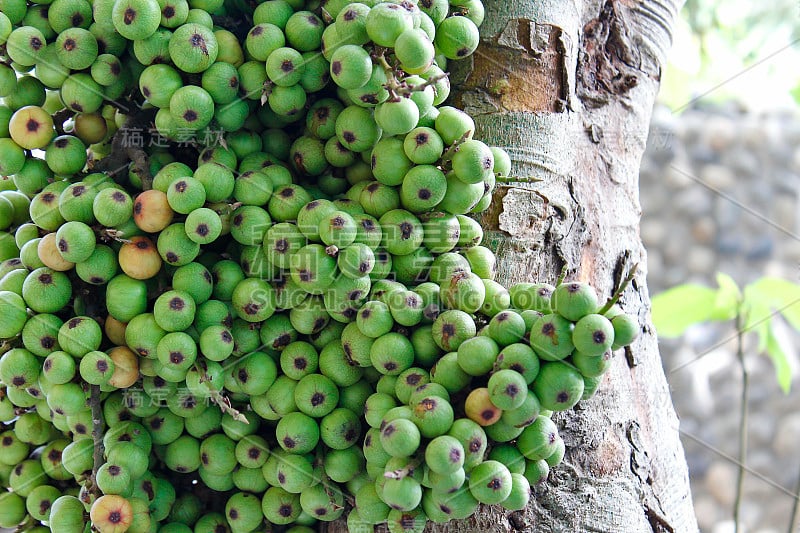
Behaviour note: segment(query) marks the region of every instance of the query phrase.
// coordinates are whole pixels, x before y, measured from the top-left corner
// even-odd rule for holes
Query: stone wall
[[[800,223],[798,197],[800,190],[800,116],[789,114],[756,115],[743,113],[734,108],[691,109],[677,116],[664,109],[656,109],[641,172],[642,238],[648,250],[648,283],[652,294],[688,281],[713,285],[716,271],[728,273],[742,286],[765,274],[800,282]],[[736,483],[741,382],[732,327],[717,325],[692,328],[681,340],[661,340],[662,361],[672,389],[689,464],[697,516],[703,532],[716,533],[733,532],[732,512]],[[795,379],[790,395],[784,395],[776,382],[773,365],[765,355],[759,355],[751,337],[747,339],[746,357],[751,379],[748,468],[741,514],[749,532],[786,532],[800,471],[800,380]],[[794,346],[800,337],[786,326],[785,333]]]

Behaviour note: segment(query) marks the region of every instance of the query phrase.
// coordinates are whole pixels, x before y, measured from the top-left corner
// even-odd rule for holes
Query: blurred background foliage
[[[798,108],[800,102],[800,0],[773,0],[755,3],[751,0],[687,0],[681,13],[667,67],[663,75],[660,101],[675,112],[680,112],[699,101],[706,103],[735,102],[747,110],[758,111],[780,108]]]

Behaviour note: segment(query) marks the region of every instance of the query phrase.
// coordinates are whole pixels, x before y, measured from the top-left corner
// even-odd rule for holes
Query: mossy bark
[[[555,281],[563,267],[568,268],[568,278],[590,282],[606,299],[636,263],[639,271],[621,299],[622,308],[638,317],[642,333],[636,343],[617,355],[596,397],[554,417],[567,446],[566,460],[535,490],[529,507],[518,513],[484,505],[472,519],[427,527],[430,532],[693,532],[697,531],[683,449],[679,439],[678,426],[649,314],[646,257],[639,233],[638,169],[647,138],[649,121],[680,0],[487,0],[482,45],[471,59],[453,65],[454,103],[475,117],[478,137],[490,144],[504,147],[511,155],[517,182],[498,185],[492,206],[482,219],[486,231],[485,244],[497,251],[499,280],[505,284],[524,280]],[[327,526],[328,533],[348,531],[342,521]]]

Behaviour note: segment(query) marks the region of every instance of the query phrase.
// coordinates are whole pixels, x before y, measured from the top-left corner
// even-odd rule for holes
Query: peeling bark
[[[474,116],[479,139],[505,148],[513,159],[515,176],[537,178],[497,187],[492,206],[482,219],[486,231],[484,244],[494,249],[499,258],[497,279],[505,284],[523,280],[554,281],[565,264],[570,278],[592,283],[602,298],[609,297],[635,263],[640,269],[619,302],[625,310],[639,318],[642,334],[630,348],[618,353],[596,397],[554,417],[568,448],[564,464],[552,470],[548,480],[535,488],[530,506],[520,513],[484,506],[471,519],[426,527],[428,532],[667,532],[690,533],[698,530],[693,510],[686,463],[650,317],[646,275],[646,255],[639,236],[638,170],[647,137],[648,124],[680,0],[487,0],[482,45],[471,59],[453,66],[454,102]],[[343,521],[328,525],[328,532],[346,532]]]
[[[614,1],[607,0],[598,17],[591,20],[583,28],[583,45],[579,60],[578,78],[579,82],[578,91],[583,102],[589,107],[606,105],[612,97],[625,95],[638,84],[641,76],[652,76],[657,82],[660,78],[659,72],[649,73],[641,70],[641,63],[635,58],[636,54],[625,12],[618,9]]]
[[[460,80],[456,104],[460,106],[469,105],[465,100],[474,98],[484,106],[491,105],[495,112],[519,111],[524,112],[536,111],[559,112],[564,108],[567,87],[562,60],[564,53],[561,28],[548,24],[538,24],[526,18],[510,19],[501,33],[490,40],[483,40],[481,53],[470,56],[460,68],[468,67],[469,72]],[[531,86],[538,87],[538,91],[530,91]]]

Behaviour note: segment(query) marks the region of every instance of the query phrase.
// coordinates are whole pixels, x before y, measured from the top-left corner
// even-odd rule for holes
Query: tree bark
[[[609,297],[635,263],[639,271],[620,301],[625,310],[639,317],[642,335],[631,347],[618,354],[596,397],[554,417],[567,446],[566,459],[534,492],[530,506],[520,513],[484,506],[469,520],[426,527],[429,532],[697,532],[691,497],[687,466],[650,316],[646,274],[646,254],[639,235],[638,169],[647,139],[649,121],[680,0],[485,0],[486,13],[480,49],[471,58],[453,66],[454,102],[475,118],[478,137],[491,145],[503,146],[512,156],[514,176],[539,179],[498,185],[492,206],[482,219],[486,232],[484,243],[498,255],[498,281],[505,284],[526,280],[554,282],[565,265],[571,279],[590,282],[603,298]],[[343,522],[329,526],[328,532],[346,532]]]

